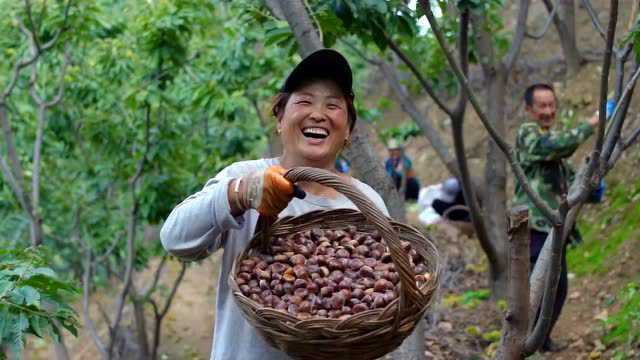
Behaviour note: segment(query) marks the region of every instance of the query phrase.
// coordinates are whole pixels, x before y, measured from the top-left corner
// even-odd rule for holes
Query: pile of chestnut
[[[344,319],[354,314],[373,309],[382,308],[398,297],[400,281],[385,242],[377,232],[369,233],[357,232],[353,225],[339,230],[330,230],[314,229],[272,239],[269,253],[243,259],[237,268],[236,282],[243,294],[264,306],[284,311],[302,320],[317,317]],[[415,274],[415,280],[419,286],[431,278],[425,267],[423,257],[410,247],[409,243],[403,242],[403,248],[408,255]]]

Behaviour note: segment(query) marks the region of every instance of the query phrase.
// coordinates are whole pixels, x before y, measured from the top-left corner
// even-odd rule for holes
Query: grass
[[[606,194],[607,198],[606,202],[602,204],[596,204],[590,209],[586,209],[585,214],[581,219],[579,227],[582,233],[584,242],[580,245],[569,250],[567,258],[569,270],[579,276],[589,276],[595,274],[605,274],[617,265],[616,260],[620,258],[620,247],[628,240],[640,245],[640,229],[638,225],[640,217],[640,180],[624,178],[617,184],[613,179]],[[608,346],[614,346],[613,359],[626,359],[631,353],[627,353],[640,342],[640,277],[627,284],[620,292],[612,304],[617,310],[602,322],[606,332],[601,341]]]
[[[620,305],[620,309],[615,313],[604,321],[605,326],[608,331],[603,340],[608,345],[615,343],[617,344],[626,345],[630,347],[634,344],[640,341],[640,283],[636,282],[631,282],[621,291],[618,297],[618,301]]]
[[[610,204],[606,208],[596,208],[597,214],[589,216],[581,221],[579,227],[582,232],[584,243],[568,251],[567,261],[570,271],[578,276],[596,273],[604,273],[608,271],[606,260],[616,256],[618,248],[627,240],[640,236],[640,230],[637,226],[640,215],[640,204],[638,200],[640,196],[640,180],[634,184],[618,184],[607,194]],[[595,206],[601,207],[602,205],[596,204]]]

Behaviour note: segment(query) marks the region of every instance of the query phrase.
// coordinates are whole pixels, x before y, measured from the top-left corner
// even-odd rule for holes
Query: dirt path
[[[167,359],[209,359],[211,349],[215,311],[215,290],[217,286],[221,253],[217,253],[210,258],[189,268],[174,301],[174,304],[167,315],[160,349],[160,353]],[[173,271],[178,272],[176,267]]]
[[[554,337],[569,344],[569,349],[548,358],[556,360],[607,359],[612,357],[612,349],[608,349],[600,340],[607,330],[603,322],[611,313],[617,310],[616,306],[611,306],[613,300],[620,291],[631,280],[640,281],[640,264],[637,260],[640,256],[640,239],[634,237],[622,245],[618,252],[619,256],[610,259],[605,266],[610,266],[610,271],[604,274],[596,274],[570,280],[568,299],[560,319],[553,333]],[[640,359],[640,350],[634,356],[628,358]]]

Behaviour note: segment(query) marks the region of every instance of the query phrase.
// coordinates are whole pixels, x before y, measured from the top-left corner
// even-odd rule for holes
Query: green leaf
[[[43,337],[45,333],[45,329],[49,324],[49,323],[48,319],[43,317],[37,316],[33,316],[29,318],[30,322],[31,328],[32,329],[35,335],[41,338],[43,338]]]
[[[20,291],[17,289],[13,289],[8,293],[8,297],[11,302],[18,305],[22,305],[24,302],[24,294]]]
[[[14,325],[16,330],[17,331],[22,332],[28,328],[29,326],[29,321],[27,315],[24,313],[20,313],[17,320]]]
[[[2,339],[6,336],[4,335],[8,332],[9,322],[9,312],[4,308],[0,308],[0,342],[2,342]]]
[[[0,296],[2,296],[9,291],[9,289],[13,286],[13,282],[4,279],[0,279]]]
[[[37,290],[30,286],[24,286],[17,289],[23,296],[25,304],[28,305],[32,305],[38,307],[39,307],[40,303],[40,294]]]
[[[40,267],[33,270],[34,275],[41,275],[54,278],[56,277],[55,273],[52,269],[44,267]]]

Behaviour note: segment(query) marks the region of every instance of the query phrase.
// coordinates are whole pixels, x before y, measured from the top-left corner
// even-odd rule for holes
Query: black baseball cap
[[[294,68],[285,81],[281,89],[282,92],[290,93],[294,91],[308,80],[313,79],[330,79],[335,81],[344,94],[352,99],[354,98],[352,87],[353,80],[350,66],[346,58],[337,51],[332,49],[321,49],[312,53],[305,58]]]

